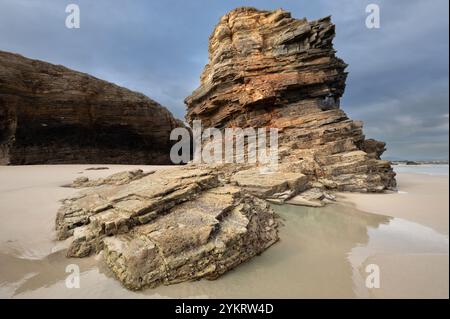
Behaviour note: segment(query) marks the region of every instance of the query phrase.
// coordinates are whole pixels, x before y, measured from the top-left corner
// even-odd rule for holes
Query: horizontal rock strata
[[[217,172],[211,169],[184,166],[145,174],[138,172],[121,173],[121,178],[117,175],[97,181],[94,187],[86,188],[74,197],[65,200],[57,216],[56,227],[59,239],[73,238],[67,253],[68,257],[84,257],[102,250],[105,261],[120,281],[129,289],[138,289],[202,278],[213,279],[250,258],[262,252],[278,240],[277,223],[273,211],[266,202],[251,195],[240,188],[220,181]],[[128,182],[124,182],[124,176],[128,176]],[[110,181],[122,180],[120,183]]]
[[[0,51],[0,164],[35,164],[86,163],[157,164],[171,164],[169,156],[171,144],[169,137],[172,129],[183,125],[174,118],[168,110],[142,94],[134,92],[83,73],[77,72],[61,66],[25,58],[19,55]]]
[[[252,8],[238,8],[223,16],[211,35],[209,43],[209,61],[201,76],[201,86],[186,98],[188,121],[201,120],[204,127],[224,128],[229,127],[270,127],[279,129],[280,159],[286,172],[300,173],[308,176],[310,181],[327,188],[347,191],[378,192],[395,187],[394,173],[388,161],[379,160],[385,148],[385,143],[365,138],[361,122],[349,119],[341,109],[339,101],[344,91],[347,65],[335,55],[332,42],[336,29],[328,17],[314,21],[292,18],[290,13],[282,10],[262,11]]]
[[[81,188],[98,186],[105,185],[121,185],[130,183],[131,181],[139,179],[147,175],[154,173],[154,171],[144,173],[143,170],[138,169],[131,171],[125,171],[114,174],[105,178],[100,178],[95,180],[91,180],[86,177],[80,177],[75,180],[68,186],[74,188]]]
[[[279,129],[280,162],[276,169],[263,169],[252,164],[194,164],[153,172],[134,171],[115,174],[106,178],[94,180],[79,178],[70,186],[84,189],[73,197],[65,200],[57,215],[56,226],[59,239],[71,238],[71,244],[66,255],[70,257],[83,257],[101,251],[107,265],[127,288],[138,289],[202,278],[213,279],[263,251],[278,240],[277,223],[274,213],[266,201],[318,207],[335,199],[327,190],[368,191],[382,191],[395,187],[394,174],[389,162],[379,159],[385,148],[384,142],[364,138],[361,122],[350,120],[339,107],[339,100],[345,89],[346,64],[336,56],[332,44],[334,27],[329,18],[312,21],[294,19],[285,11],[261,11],[251,8],[240,8],[230,12],[221,19],[210,38],[209,61],[201,77],[201,85],[186,101],[188,108],[187,121],[201,120],[203,127],[216,127],[222,129],[229,127],[267,127]]]
[[[265,173],[260,172],[259,168],[252,168],[250,169],[242,170],[233,175],[230,179],[231,182],[245,189],[256,196],[266,199],[269,198],[278,198],[286,192],[294,191],[297,193],[307,189],[308,180],[306,176],[300,173],[279,172]]]

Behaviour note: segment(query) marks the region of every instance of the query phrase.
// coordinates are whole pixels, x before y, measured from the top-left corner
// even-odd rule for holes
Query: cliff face
[[[362,130],[362,122],[350,120],[340,108],[339,100],[345,90],[346,64],[335,56],[332,41],[335,34],[335,27],[328,17],[314,21],[293,19],[288,11],[279,10],[271,12],[248,8],[238,8],[223,16],[210,37],[209,46],[209,61],[201,76],[201,86],[185,99],[188,110],[187,121],[202,120],[203,127],[274,127],[279,129],[279,140],[282,169],[307,174],[316,185],[339,190],[358,191],[380,191],[395,187],[395,176],[389,162],[380,160],[385,144],[374,140],[366,140]]]
[[[143,95],[79,72],[73,71],[64,67],[26,58],[18,55],[0,51],[0,164],[80,163],[170,164],[169,154],[171,145],[169,138],[170,132],[174,127],[182,125],[162,106]]]

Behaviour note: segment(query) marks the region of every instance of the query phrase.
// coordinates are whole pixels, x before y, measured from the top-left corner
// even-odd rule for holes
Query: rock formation
[[[56,226],[59,239],[73,238],[67,253],[71,257],[82,257],[101,251],[107,264],[123,284],[130,289],[138,289],[202,278],[214,279],[228,270],[262,252],[278,240],[277,219],[266,200],[278,203],[313,206],[322,206],[324,202],[334,200],[328,189],[355,191],[380,191],[395,187],[394,174],[388,161],[379,160],[386,144],[364,137],[361,123],[350,120],[339,107],[339,99],[344,91],[346,75],[344,62],[336,57],[332,45],[334,26],[328,18],[310,22],[291,18],[290,14],[282,10],[271,12],[247,8],[240,8],[230,12],[221,19],[210,38],[209,61],[201,77],[201,87],[186,99],[188,110],[187,118],[190,122],[199,119],[204,127],[273,127],[279,129],[280,160],[279,169],[274,171],[264,171],[252,164],[190,164],[154,172],[130,171],[91,181],[86,178],[78,178],[71,186],[84,189],[73,197],[65,200],[57,215]]]
[[[84,257],[96,252],[103,251],[104,260],[121,282],[129,289],[138,289],[202,278],[213,279],[263,251],[278,240],[277,222],[273,211],[266,202],[251,195],[241,189],[222,182],[214,169],[196,167],[189,165],[167,169],[145,174],[141,171],[115,174],[109,178],[98,180],[93,187],[85,189],[74,197],[66,199],[58,213],[56,223],[57,233],[60,240],[72,237],[72,241],[67,253],[68,257]]]
[[[346,64],[335,56],[332,41],[335,34],[335,27],[328,17],[314,21],[293,19],[288,11],[278,10],[271,12],[248,8],[238,8],[223,16],[211,35],[209,43],[209,61],[201,76],[201,86],[185,99],[188,110],[186,118],[191,124],[193,120],[201,120],[204,127],[224,128],[229,127],[270,127],[279,129],[281,170],[305,174],[315,186],[348,191],[378,192],[395,187],[394,173],[388,161],[379,160],[386,144],[382,142],[364,138],[361,122],[350,120],[339,107],[339,101],[344,91],[346,76]]]
[[[0,51],[0,164],[89,163],[170,164],[169,154],[171,145],[169,138],[172,129],[181,125],[165,108],[143,95],[79,72],[73,71],[64,67],[26,58],[18,55]]]

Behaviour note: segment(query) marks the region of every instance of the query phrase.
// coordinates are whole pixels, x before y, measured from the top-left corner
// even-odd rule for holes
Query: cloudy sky
[[[449,108],[449,31],[448,0],[343,0],[339,1],[271,0],[240,1],[236,0],[134,0],[127,1],[110,0],[0,0],[0,50],[16,52],[28,57],[63,65],[144,93],[167,107],[179,118],[184,118],[185,109],[183,99],[199,85],[199,76],[207,59],[207,40],[213,28],[223,14],[237,6],[253,6],[263,9],[282,8],[292,12],[293,17],[313,19],[331,15],[337,27],[337,35],[334,42],[339,56],[349,64],[347,87],[341,106],[351,118],[364,120],[366,136],[386,141],[389,146],[384,158],[393,159],[448,159]],[[71,3],[78,4],[81,12],[81,29],[67,29],[65,7]],[[366,29],[366,7],[370,2],[380,6],[381,25],[380,29]]]

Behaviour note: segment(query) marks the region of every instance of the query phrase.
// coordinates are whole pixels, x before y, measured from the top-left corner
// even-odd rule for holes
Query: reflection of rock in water
[[[42,260],[29,260],[16,257],[16,253],[6,254],[0,252],[0,297],[93,297],[97,298],[158,297],[184,298],[189,297],[234,298],[345,298],[368,296],[364,283],[366,272],[360,267],[367,256],[385,254],[396,257],[405,254],[422,254],[426,257],[429,253],[448,254],[448,236],[441,235],[426,227],[400,219],[360,212],[355,209],[338,204],[334,204],[321,208],[310,208],[294,206],[272,206],[286,221],[280,231],[281,241],[268,250],[214,281],[203,280],[159,287],[138,292],[132,292],[120,286],[107,266],[93,258],[75,259],[65,259],[63,250],[53,254]],[[81,276],[80,281],[81,289],[67,289],[64,282],[68,275],[65,271],[67,264],[79,264]],[[392,266],[387,270],[392,274],[404,274],[404,268]],[[408,296],[404,286],[398,296]],[[430,274],[426,272],[419,273],[426,277]],[[382,269],[382,279],[386,271]]]
[[[78,259],[67,259],[65,256],[66,251],[62,250],[51,254],[42,259],[27,259],[14,256],[10,254],[0,253],[1,266],[0,269],[0,287],[7,286],[12,286],[13,293],[12,296],[16,296],[22,293],[44,287],[49,287],[57,283],[66,279],[69,274],[65,272],[67,264],[75,264],[79,267],[80,273],[94,267],[97,263],[94,258]]]
[[[286,274],[291,273],[290,280],[295,280],[299,287],[296,296],[301,297],[355,297],[355,283],[353,279],[353,268],[347,257],[354,246],[365,246],[369,242],[368,228],[377,228],[382,224],[388,224],[391,218],[386,216],[364,213],[351,208],[338,205],[330,205],[320,209],[315,208],[299,207],[285,205],[283,206],[274,206],[274,210],[287,220],[286,225],[280,229],[281,245],[278,258],[295,259],[295,262],[284,262]],[[277,245],[273,250],[277,251]]]
[[[362,212],[348,207],[344,210],[342,206],[334,205],[329,205],[321,209],[306,207],[300,207],[287,205],[279,206],[273,205],[274,210],[289,219],[289,223],[295,222],[295,228],[305,237],[304,241],[312,244],[317,243],[319,239],[326,239],[328,245],[334,238],[341,242],[349,243],[348,248],[350,249],[358,244],[366,244],[368,241],[368,228],[376,228],[381,224],[388,224],[392,217]],[[287,217],[286,214],[295,214],[299,216],[291,216]]]
[[[62,297],[66,296],[81,297],[86,295],[88,289],[90,295],[97,297],[163,296],[174,297],[244,297],[355,297],[352,267],[346,256],[353,247],[366,244],[368,240],[368,228],[376,228],[381,224],[386,224],[391,220],[387,217],[364,213],[339,205],[330,205],[320,209],[285,205],[272,207],[287,221],[280,231],[281,241],[270,250],[242,265],[238,269],[227,274],[215,281],[203,281],[183,283],[177,285],[146,290],[136,294],[128,291],[117,285],[110,270],[104,264],[93,258],[77,259],[68,259],[64,257],[65,251],[56,252],[41,260],[28,260],[4,254],[0,255],[2,266],[0,270],[0,288],[8,287],[8,295],[19,296],[28,296],[32,291],[40,290],[39,295],[51,297]],[[65,290],[64,281],[68,275],[65,271],[67,264],[77,263],[82,274],[81,289]]]

